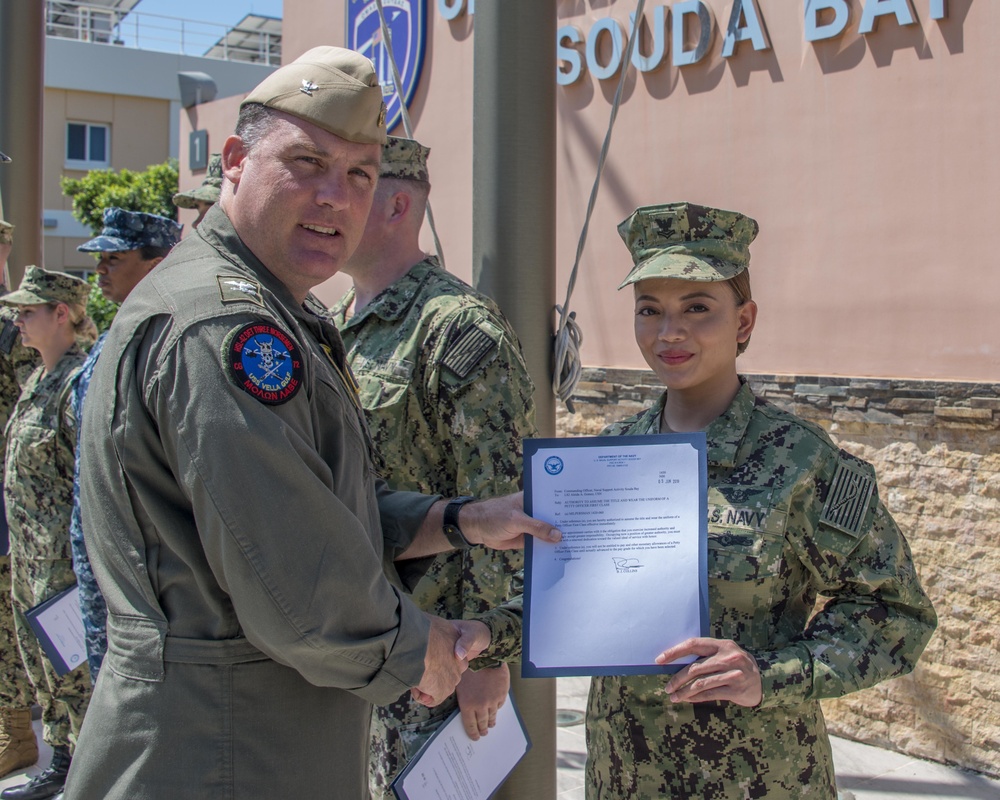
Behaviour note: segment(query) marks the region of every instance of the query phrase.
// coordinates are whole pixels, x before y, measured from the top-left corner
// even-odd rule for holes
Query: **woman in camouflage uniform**
[[[708,445],[708,575],[710,635],[672,646],[655,659],[661,666],[686,657],[698,659],[674,674],[594,678],[587,707],[587,800],[674,798],[736,799],[836,798],[831,751],[819,702],[910,672],[934,629],[937,618],[916,577],[908,545],[879,498],[873,468],[837,448],[822,430],[757,398],[736,369],[736,356],[745,349],[757,318],[746,267],[758,223],[736,212],[679,203],[639,208],[618,227],[636,264],[622,285],[635,287],[635,337],[645,360],[668,389],[651,408],[604,431],[605,436],[705,431]],[[825,599],[813,616],[817,595]]]
[[[1,303],[18,308],[17,324],[24,345],[38,351],[43,362],[28,378],[8,423],[4,494],[10,536],[14,615],[20,653],[42,711],[44,740],[53,747],[52,765],[25,784],[2,791],[3,800],[37,800],[54,796],[62,790],[70,763],[70,749],[78,735],[90,694],[90,681],[86,670],[76,669],[60,677],[50,663],[25,618],[25,611],[75,585],[70,553],[69,522],[71,513],[76,422],[69,407],[71,381],[86,357],[80,343],[90,345],[96,337],[96,328],[83,309],[90,288],[85,282],[68,275],[28,266],[20,288],[0,299]]]

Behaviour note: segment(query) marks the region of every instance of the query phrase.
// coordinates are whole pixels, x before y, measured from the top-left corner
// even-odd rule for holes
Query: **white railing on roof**
[[[46,33],[50,36],[131,48],[281,66],[281,21],[275,18],[251,16],[235,27],[153,14],[128,11],[71,0],[46,0]]]

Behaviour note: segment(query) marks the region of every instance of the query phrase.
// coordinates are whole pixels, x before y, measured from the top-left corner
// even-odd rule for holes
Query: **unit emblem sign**
[[[381,28],[377,3],[373,0],[349,0],[347,7],[347,47],[363,54],[372,60],[377,71],[387,109],[386,123],[388,131],[392,131],[401,118],[403,101],[409,105],[419,81],[425,53],[427,19],[426,0],[382,0],[382,6],[392,50],[400,76],[400,86],[396,86]]]
[[[264,321],[259,321],[242,325],[232,330],[227,336],[223,346],[223,354],[230,377],[237,386],[265,404],[274,405],[285,403],[296,395],[302,384],[303,368],[298,346],[283,329]]]

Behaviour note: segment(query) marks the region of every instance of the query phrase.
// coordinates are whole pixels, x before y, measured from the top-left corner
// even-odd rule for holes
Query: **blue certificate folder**
[[[563,439],[524,439],[524,511],[562,529],[564,540],[557,546],[526,537],[522,671],[522,677],[661,674],[677,672],[690,661],[661,666],[653,661],[660,652],[693,636],[709,636],[707,569],[707,447],[704,432],[618,437],[586,437]]]
[[[36,635],[43,650],[58,675],[64,675],[81,666],[86,660],[85,637],[79,601],[78,585],[74,585],[25,612],[25,617]]]

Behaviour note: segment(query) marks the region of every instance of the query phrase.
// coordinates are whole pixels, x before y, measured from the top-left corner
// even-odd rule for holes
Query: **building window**
[[[67,122],[66,149],[66,168],[86,170],[110,167],[110,126],[99,124],[72,122]]]

